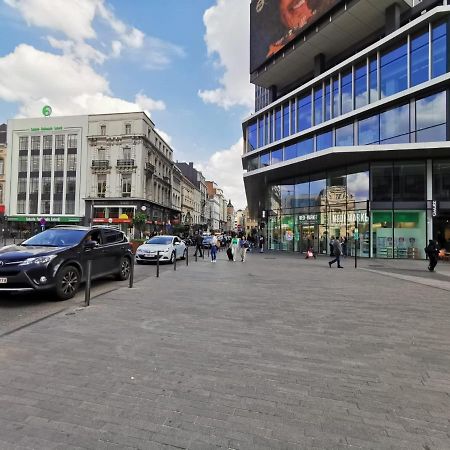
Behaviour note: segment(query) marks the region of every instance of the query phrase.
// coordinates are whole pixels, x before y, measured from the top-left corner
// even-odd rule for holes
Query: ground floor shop
[[[381,161],[342,168],[317,174],[283,180],[269,186],[265,200],[266,208],[263,220],[268,249],[305,253],[309,248],[318,254],[329,254],[332,238],[341,239],[344,255],[352,256],[401,259],[422,259],[426,257],[424,250],[429,239],[435,239],[441,249],[441,256],[450,259],[450,160],[420,160]]]

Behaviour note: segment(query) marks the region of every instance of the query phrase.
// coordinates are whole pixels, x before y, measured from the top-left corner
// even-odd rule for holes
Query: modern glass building
[[[243,155],[244,179],[250,211],[263,225],[269,249],[304,252],[311,244],[318,253],[326,253],[331,236],[348,237],[348,255],[384,258],[423,258],[427,239],[435,238],[442,248],[450,252],[450,148],[449,105],[450,83],[449,50],[450,7],[446,1],[389,1],[356,0],[352,1],[328,1],[321,15],[313,16],[317,11],[305,10],[306,18],[286,34],[289,38],[283,47],[253,67],[251,78],[256,87],[256,112],[243,122],[245,146]],[[258,45],[254,39],[260,25],[260,2],[251,1],[252,65]]]

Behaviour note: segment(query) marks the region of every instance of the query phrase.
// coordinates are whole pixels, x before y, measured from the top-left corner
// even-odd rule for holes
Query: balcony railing
[[[145,165],[145,168],[146,172],[150,173],[154,173],[155,171],[155,166],[151,163],[147,162]]]
[[[103,169],[103,170],[111,168],[110,163],[108,160],[92,160],[92,165],[90,166],[94,169]]]

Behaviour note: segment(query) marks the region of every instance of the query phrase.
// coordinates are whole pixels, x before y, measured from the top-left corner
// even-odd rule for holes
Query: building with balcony
[[[255,1],[251,2],[252,81],[255,85],[255,113],[243,121],[244,144],[243,165],[249,215],[265,223],[268,249],[303,252],[312,245],[317,253],[326,253],[331,237],[348,238],[348,255],[384,258],[425,258],[424,249],[428,239],[434,238],[450,253],[450,161],[449,90],[450,86],[449,45],[450,8],[446,1],[366,0],[328,1],[313,11],[304,6],[302,19],[291,24],[286,14],[279,30],[262,27],[265,14],[279,14],[274,10],[265,10],[267,4]],[[261,33],[271,34],[265,42]],[[270,7],[283,7],[273,1]]]
[[[5,213],[5,187],[6,165],[7,143],[7,128],[6,124],[0,124],[0,217],[3,217]]]
[[[194,206],[195,200],[195,192],[197,189],[195,185],[186,177],[182,173],[181,178],[181,223],[189,227],[195,226],[195,210]]]

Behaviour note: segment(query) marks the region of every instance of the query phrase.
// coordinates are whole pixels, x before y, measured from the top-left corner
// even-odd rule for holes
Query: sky
[[[43,105],[52,105],[53,116],[118,112],[144,110],[149,114],[159,132],[174,149],[174,160],[193,161],[195,166],[224,189],[224,193],[238,209],[246,206],[242,176],[242,119],[253,111],[253,88],[249,82],[249,2],[245,0],[0,0],[0,124],[13,117],[40,117]]]

